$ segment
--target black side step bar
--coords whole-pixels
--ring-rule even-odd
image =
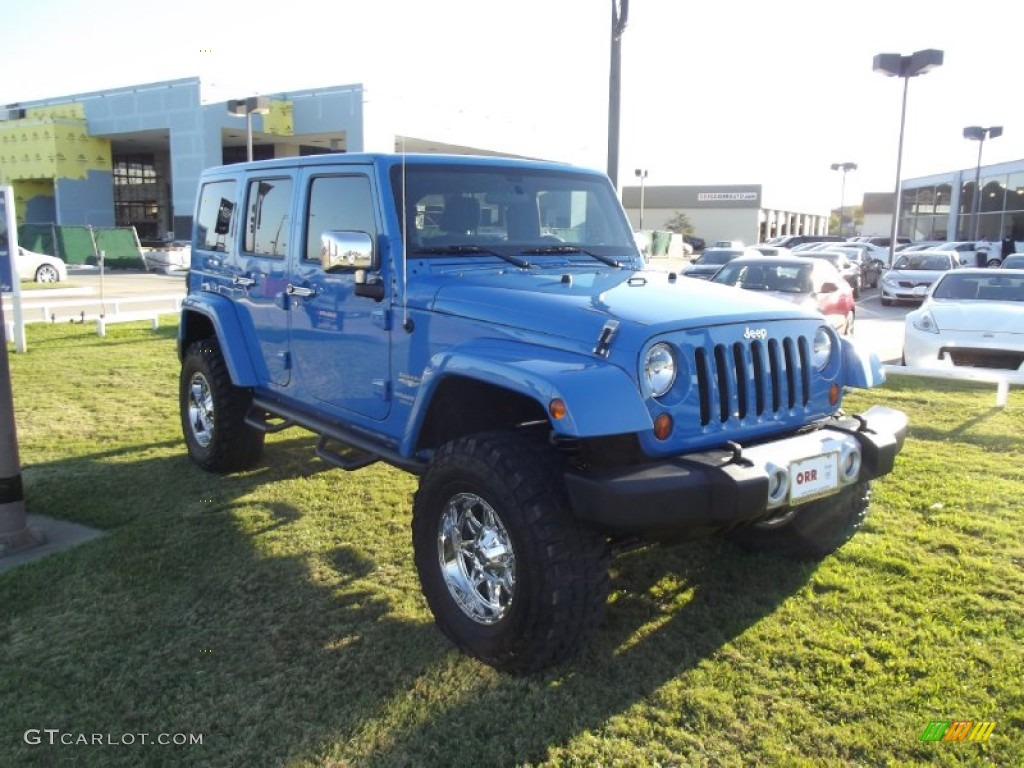
[[[253,400],[245,421],[256,428],[271,432],[276,432],[291,426],[299,426],[320,435],[315,453],[323,460],[350,471],[364,467],[377,461],[382,461],[416,475],[423,475],[428,463],[420,458],[403,456],[395,447],[377,441],[355,430],[330,422],[319,420],[300,410],[279,402],[257,398]],[[333,448],[329,445],[332,441],[340,445]],[[270,421],[278,418],[282,421]]]
[[[348,471],[353,471],[370,465],[380,460],[380,456],[353,448],[345,443],[341,443],[326,435],[321,435],[316,447],[316,453],[322,460]],[[337,450],[327,447],[332,441],[338,443],[341,448]]]
[[[262,409],[250,408],[245,417],[245,424],[265,433],[275,433],[296,426],[296,422],[288,419],[282,419],[278,421],[271,420],[278,418]]]

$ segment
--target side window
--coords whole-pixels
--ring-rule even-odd
[[[306,226],[306,245],[304,257],[307,261],[320,261],[321,232],[339,230],[364,232],[375,238],[376,230],[374,220],[370,182],[366,176],[354,175],[350,176],[331,176],[315,177],[310,184]]]
[[[247,202],[245,241],[245,252],[265,257],[286,258],[288,245],[293,184],[290,178],[268,178],[249,182],[246,198]]]
[[[234,251],[231,236],[235,217],[236,199],[236,182],[232,180],[208,183],[203,185],[200,192],[198,210],[196,220],[196,247],[201,250],[221,251],[230,254]]]

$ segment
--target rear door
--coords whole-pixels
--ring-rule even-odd
[[[290,380],[290,365],[288,351],[288,318],[286,290],[288,283],[288,254],[291,247],[293,216],[293,189],[295,185],[295,171],[291,169],[272,169],[263,174],[247,176],[243,190],[244,202],[243,234],[238,258],[233,262],[231,275],[235,302],[243,322],[249,325],[247,336],[256,339],[258,357],[263,360],[271,384],[287,386]]]

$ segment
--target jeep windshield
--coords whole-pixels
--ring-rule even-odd
[[[396,211],[405,228],[407,248],[411,256],[490,256],[512,261],[508,256],[531,255],[530,262],[538,267],[553,260],[563,264],[574,259],[593,265],[595,259],[605,264],[638,263],[639,256],[631,230],[608,180],[598,175],[545,169],[466,165],[423,165],[409,162],[404,169],[399,165],[391,169]]]

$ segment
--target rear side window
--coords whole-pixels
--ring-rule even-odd
[[[370,183],[367,177],[359,175],[315,177],[311,182],[309,194],[308,216],[306,224],[306,247],[304,256],[307,261],[320,261],[321,235],[324,231],[338,230],[364,232],[375,238],[375,226]]]
[[[203,185],[200,192],[198,210],[196,220],[196,247],[201,250],[206,250],[233,253],[232,234],[235,220],[236,196],[236,182],[232,180],[207,183]]]
[[[267,178],[251,181],[248,186],[246,198],[247,205],[245,241],[245,251],[258,256],[276,258],[286,258],[290,233],[290,221],[293,181],[289,178]]]

